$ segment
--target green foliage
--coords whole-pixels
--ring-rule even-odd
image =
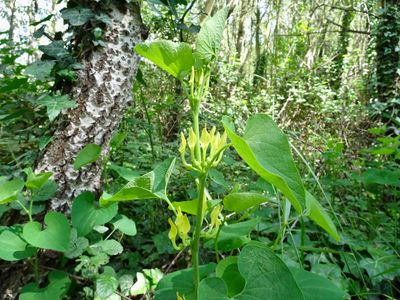
[[[254,193],[233,193],[226,196],[225,197],[223,201],[225,209],[236,212],[241,212],[249,208],[260,205],[261,204],[268,201],[268,198],[260,194]]]
[[[99,145],[93,144],[86,144],[84,148],[80,150],[74,162],[74,169],[77,170],[84,166],[94,162],[100,157],[101,153],[101,148]]]
[[[110,195],[104,192],[100,199],[100,205],[105,206],[115,202],[134,200],[161,199],[169,201],[166,192],[167,185],[175,162],[175,158],[171,157],[160,164],[152,171],[146,174],[136,178],[126,184],[123,188],[113,195]]]
[[[181,79],[190,72],[194,63],[193,55],[191,46],[186,43],[176,43],[171,41],[165,40],[155,41],[148,44],[139,44],[135,47],[135,51],[139,54],[155,63],[158,66],[176,78]]]
[[[32,283],[27,285],[22,288],[21,294],[19,298],[21,300],[47,300],[60,299],[67,293],[71,283],[68,274],[60,271],[53,271],[48,274],[49,280],[49,285],[44,288],[40,288],[36,283]]]
[[[46,229],[42,230],[42,225],[38,222],[30,222],[24,225],[23,232],[22,236],[28,243],[35,247],[40,248],[53,250],[63,252],[67,251],[69,246],[70,238],[70,226],[66,217],[62,213],[54,212],[50,212],[46,214],[44,221],[46,225]]]
[[[79,236],[84,236],[88,234],[96,226],[103,225],[106,223],[111,221],[116,215],[118,211],[118,204],[113,204],[107,207],[96,207],[97,203],[95,202],[95,198],[93,194],[89,192],[86,192],[79,195],[74,201],[72,205],[71,217],[73,226],[75,227]]]
[[[265,115],[257,115],[249,119],[243,138],[234,133],[233,125],[226,119],[224,119],[224,126],[232,143],[236,150],[251,168],[267,181],[273,183],[291,202],[298,212],[302,212],[305,206],[305,191],[300,176],[291,156],[289,144],[286,137],[275,124],[271,118]],[[279,159],[275,159],[278,155]]]
[[[201,29],[197,37],[195,45],[195,57],[200,60],[202,65],[206,65],[217,59],[220,49],[222,39],[222,35],[224,30],[227,17],[228,13],[228,8],[224,8],[216,12],[215,15],[207,19]]]

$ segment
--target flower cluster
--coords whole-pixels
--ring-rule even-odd
[[[187,140],[181,131],[181,143],[179,149],[181,156],[182,161],[185,167],[189,170],[196,170],[200,172],[204,172],[208,170],[212,167],[216,167],[221,160],[223,155],[223,153],[227,146],[227,134],[224,132],[222,135],[218,132],[216,132],[216,128],[214,126],[209,133],[206,128],[203,128],[200,137],[197,137],[192,128],[190,128],[188,140]],[[201,156],[199,161],[196,157],[195,152],[196,144],[199,143]],[[190,165],[186,160],[185,156],[187,145],[190,153],[191,161]]]

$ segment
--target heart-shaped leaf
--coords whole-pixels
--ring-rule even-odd
[[[216,276],[224,280],[226,284],[228,289],[227,293],[230,298],[240,293],[243,289],[245,285],[245,281],[239,271],[237,263],[239,258],[236,256],[229,256],[218,263],[216,270]]]
[[[135,51],[142,56],[148,59],[167,72],[176,78],[181,79],[188,73],[190,72],[194,63],[193,55],[191,46],[186,43],[177,43],[167,40],[159,40],[148,43],[144,43],[136,45]]]
[[[288,199],[300,214],[305,207],[305,190],[298,171],[292,157],[289,144],[285,135],[268,115],[258,114],[251,117],[248,121],[243,137],[238,136],[234,131],[234,127],[228,118],[224,117],[223,122],[224,127],[235,149],[245,162],[259,175],[265,180],[276,186]]]
[[[46,229],[42,230],[42,225],[38,222],[30,222],[26,224],[23,229],[23,238],[30,244],[38,248],[48,249],[62,252],[66,252],[68,250],[70,242],[70,233],[71,229],[67,219],[64,214],[57,212],[50,212],[46,214],[44,221],[46,225]]]
[[[231,299],[227,296],[227,289],[228,291],[226,284],[223,279],[212,277],[210,278],[206,278],[201,281],[199,287],[199,300],[227,300]]]
[[[246,193],[233,193],[226,196],[225,197],[223,201],[224,205],[224,208],[230,211],[239,212],[240,212],[251,207],[256,206],[260,204],[268,201],[269,199],[263,195],[256,193],[244,192]]]
[[[14,261],[26,258],[32,256],[36,249],[32,247],[25,242],[21,236],[22,232],[22,225],[15,225],[5,229],[0,232],[0,259],[8,261]]]
[[[18,179],[12,179],[14,180],[0,182],[0,204],[3,204],[16,200],[19,193],[23,188],[25,183],[22,180]]]
[[[126,184],[120,191],[113,195],[105,193],[100,197],[100,206],[106,206],[114,202],[134,200],[159,199],[167,200],[168,198],[166,192],[167,185],[175,163],[176,158],[171,157],[159,164],[154,170],[135,179]]]
[[[238,258],[238,268],[240,273],[245,280],[246,284],[243,291],[234,298],[239,300],[258,299],[272,299],[276,300],[299,299],[297,300],[305,299],[298,285],[289,269],[278,256],[273,253],[267,246],[259,242],[253,241],[244,247]]]
[[[75,171],[76,170],[77,170],[81,168],[81,167],[94,162],[100,157],[101,153],[101,148],[99,145],[93,144],[87,144],[84,148],[80,150],[76,158],[73,166]]]
[[[53,271],[48,274],[49,279],[49,283],[47,287],[41,288],[35,283],[31,283],[27,285],[22,288],[21,293],[18,300],[49,300],[62,299],[64,295],[68,292],[71,282],[67,273],[59,271]]]
[[[119,204],[115,203],[107,207],[98,207],[98,205],[95,201],[94,195],[90,192],[84,192],[77,197],[74,201],[72,205],[71,216],[73,226],[76,228],[79,236],[84,236],[88,234],[95,226],[102,225],[110,221],[114,218],[118,211],[118,205]]]

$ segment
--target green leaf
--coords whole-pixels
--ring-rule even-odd
[[[143,294],[145,294],[148,289],[149,282],[148,281],[143,273],[139,272],[137,272],[136,275],[136,281],[133,286],[131,286],[130,290],[130,294],[131,296],[135,296]]]
[[[307,212],[309,212],[305,215],[308,217],[321,227],[327,232],[335,239],[338,241],[340,240],[340,237],[333,222],[327,213],[321,205],[314,197],[314,196],[307,191],[306,192],[306,204]]]
[[[27,168],[23,170],[27,175],[27,180],[26,178],[25,186],[30,189],[39,189],[45,184],[49,181],[47,180],[54,174],[51,172],[44,172],[37,174],[34,173],[31,168]]]
[[[281,259],[270,250],[269,247],[259,242],[253,241],[244,247],[238,258],[238,268],[240,273],[246,281],[246,285],[241,293],[234,298],[238,300],[263,299],[285,300],[290,299],[297,299],[295,300],[305,299],[288,267],[283,263]]]
[[[223,201],[224,205],[224,208],[230,211],[239,212],[240,212],[251,207],[256,206],[269,200],[268,198],[261,194],[255,193],[246,192],[244,193],[233,193],[226,196],[225,197]]]
[[[198,201],[196,198],[195,200],[179,201],[175,201],[171,203],[175,209],[176,209],[180,208],[182,212],[184,212],[193,215],[197,215],[197,211]],[[207,207],[204,207],[204,211],[206,208]]]
[[[42,230],[42,226],[38,221],[30,222],[25,225],[23,229],[23,238],[30,244],[38,248],[48,249],[62,252],[66,252],[68,250],[70,242],[70,233],[71,229],[67,219],[64,214],[57,212],[50,212],[46,214],[44,221],[46,225],[46,229]]]
[[[218,249],[222,251],[230,251],[239,248],[250,241],[249,234],[261,220],[258,218],[254,218],[249,220],[242,222],[226,225],[222,227],[218,236],[217,241]]]
[[[49,279],[49,283],[46,288],[41,288],[35,283],[31,283],[27,285],[22,288],[21,293],[18,300],[49,300],[62,299],[64,295],[68,292],[71,282],[67,273],[59,271],[53,271],[48,274]]]
[[[123,249],[122,245],[118,242],[118,241],[110,239],[112,240],[103,240],[96,243],[90,246],[90,247],[95,254],[97,254],[101,252],[110,255],[116,255],[122,253]]]
[[[99,158],[101,154],[101,150],[102,150],[100,146],[95,144],[88,144],[84,146],[84,148],[80,150],[76,158],[73,167],[74,165],[74,170],[79,170],[81,167],[94,162]]]
[[[288,199],[300,214],[305,207],[305,191],[298,171],[293,160],[287,138],[270,117],[263,114],[258,114],[249,118],[243,137],[238,136],[234,131],[234,126],[225,116],[223,119],[223,125],[235,149],[245,162],[259,175],[265,180],[275,185]]]
[[[39,189],[35,190],[32,196],[32,200],[35,202],[45,201],[48,200],[53,197],[56,193],[58,189],[58,186],[55,181],[51,180],[49,180],[42,186]]]
[[[290,268],[291,272],[298,284],[304,296],[305,300],[341,300],[346,298],[346,293],[330,281],[323,277],[313,273],[300,269],[294,268]]]
[[[181,296],[184,295],[186,300],[195,300],[195,290],[193,282],[193,271],[191,267],[187,269],[181,270],[168,274],[161,279],[156,288],[155,293],[155,300],[167,300],[176,299],[176,293],[178,292]],[[206,277],[210,274],[214,272],[216,266],[213,262],[199,267],[200,280]]]
[[[13,201],[17,199],[17,195],[21,192],[25,184],[22,180],[16,178],[12,180],[0,182],[0,204],[4,204]]]
[[[199,296],[200,294],[199,300],[227,300],[231,299],[227,297],[227,287],[223,279],[213,277],[215,278],[206,278],[201,281],[199,287]]]
[[[229,256],[218,263],[216,270],[216,276],[224,280],[227,286],[228,291],[227,293],[230,298],[240,293],[243,289],[245,285],[245,281],[239,271],[237,263],[239,258],[235,256]]]
[[[112,295],[117,289],[119,284],[117,278],[114,276],[107,274],[100,274],[96,280],[96,294],[102,298],[106,298]]]
[[[94,195],[90,192],[84,192],[77,197],[74,201],[72,205],[71,216],[73,226],[77,229],[78,236],[84,236],[88,234],[95,226],[102,225],[110,221],[114,218],[118,211],[118,207],[117,202],[107,207],[98,207],[98,205],[95,201]]]
[[[167,72],[176,78],[181,79],[190,72],[194,63],[193,55],[191,46],[186,43],[177,43],[167,40],[159,40],[148,43],[144,43],[136,45],[135,50],[137,53],[153,62],[159,67]]]
[[[64,41],[54,41],[47,45],[43,45],[39,46],[39,50],[40,50],[45,54],[51,57],[58,59],[61,59],[70,56],[70,53],[65,49],[64,45]]]
[[[32,256],[36,249],[30,246],[23,240],[21,236],[22,230],[22,225],[15,225],[5,229],[1,231],[0,236],[0,259],[8,261],[14,261],[26,258]]]
[[[140,173],[137,171],[124,167],[119,166],[114,164],[111,164],[107,167],[110,169],[114,171],[121,177],[127,181],[131,181],[140,176]]]
[[[113,195],[105,193],[100,197],[100,206],[106,206],[114,202],[134,200],[159,199],[168,199],[166,192],[166,188],[175,163],[176,158],[171,157],[159,164],[154,170],[135,179],[126,184],[120,191]]]
[[[224,8],[216,12],[214,16],[210,18],[206,19],[197,37],[195,48],[195,56],[201,60],[204,64],[208,64],[218,56],[219,51],[221,43],[223,33],[228,13],[228,8]]]
[[[134,221],[123,215],[118,215],[116,219],[111,223],[113,224],[115,229],[117,229],[123,233],[129,236],[135,236],[137,232],[136,225]]]
[[[38,60],[27,66],[24,71],[26,75],[27,74],[33,76],[38,80],[42,80],[50,79],[50,75],[53,68],[55,64],[55,61],[48,60],[42,61]]]
[[[76,228],[72,228],[71,233],[70,244],[68,249],[66,253],[65,252],[65,257],[69,258],[71,259],[79,256],[82,255],[85,250],[89,245],[89,241],[86,238],[82,237],[78,237]]]
[[[87,22],[93,17],[94,17],[94,14],[92,10],[88,8],[79,7],[76,7],[72,8],[66,8],[61,10],[62,16],[63,19],[67,21],[73,26],[79,26],[83,25]]]
[[[69,99],[70,98],[66,95],[48,95],[43,98],[39,100],[39,104],[42,105],[46,106],[47,110],[47,114],[50,121],[53,121],[63,110],[71,108],[75,108],[77,106],[75,102]]]

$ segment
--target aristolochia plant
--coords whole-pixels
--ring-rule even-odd
[[[186,91],[192,114],[192,124],[187,137],[181,132],[180,156],[185,169],[197,172],[197,199],[172,203],[167,195],[167,184],[174,166],[175,158],[170,158],[160,164],[152,171],[131,181],[113,195],[104,193],[100,199],[100,204],[105,207],[113,202],[159,198],[165,201],[176,217],[168,219],[171,228],[168,237],[177,251],[190,246],[192,258],[192,268],[168,274],[159,283],[156,290],[156,299],[301,299],[311,299],[309,295],[322,293],[321,299],[342,299],[345,294],[326,279],[301,269],[289,269],[267,245],[249,239],[250,232],[259,223],[260,219],[251,219],[242,222],[229,224],[229,218],[223,215],[221,201],[213,199],[207,191],[207,180],[210,170],[217,167],[228,147],[233,146],[245,162],[262,178],[276,187],[286,199],[285,205],[287,217],[292,205],[300,215],[309,217],[329,233],[334,239],[339,239],[335,226],[320,204],[304,187],[298,171],[292,158],[287,138],[270,117],[262,114],[255,115],[249,119],[243,136],[236,135],[232,122],[227,118],[222,119],[225,132],[219,133],[214,126],[210,131],[205,127],[200,131],[199,117],[201,104],[208,92],[212,64],[217,59],[228,11],[227,9],[222,9],[204,23],[197,37],[194,47],[186,43],[175,43],[171,41],[160,40],[135,46],[136,52],[148,59],[173,76],[181,81]],[[223,199],[224,208],[234,213],[241,213],[270,199],[261,194],[236,192],[228,195]],[[199,252],[201,239],[205,246],[212,247],[217,251],[230,251],[244,246],[239,256],[230,256],[216,264],[200,265]],[[188,214],[195,215],[195,225],[191,226]],[[202,225],[207,218],[207,226]],[[279,232],[278,239],[284,234]]]

